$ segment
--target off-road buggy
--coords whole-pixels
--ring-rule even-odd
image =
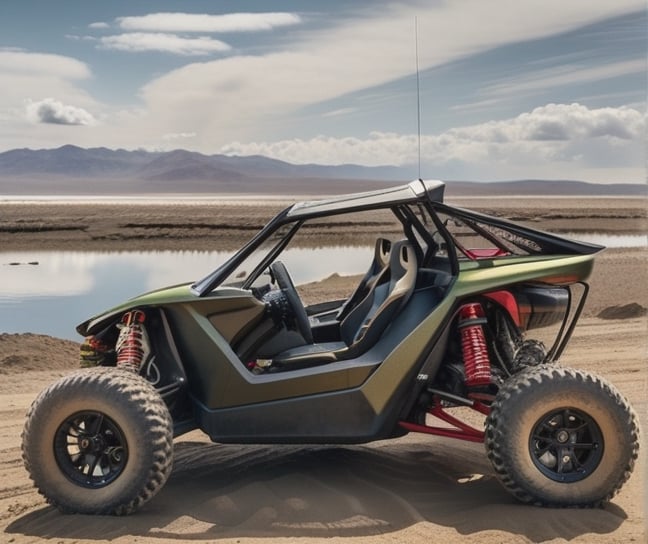
[[[416,180],[409,185],[294,205],[281,212],[231,258],[202,280],[154,291],[128,301],[79,325],[77,331],[86,338],[80,351],[83,368],[51,385],[33,402],[23,431],[24,464],[39,491],[64,513],[130,514],[156,494],[172,471],[173,438],[197,428],[219,443],[363,443],[418,432],[484,443],[487,454],[501,483],[522,502],[555,506],[593,506],[609,500],[629,477],[638,453],[638,425],[632,409],[614,387],[600,377],[556,365],[585,303],[593,258],[603,247],[574,241],[497,218],[444,204],[442,182]],[[361,261],[364,274],[349,277],[352,261]]]

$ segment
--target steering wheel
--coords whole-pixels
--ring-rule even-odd
[[[308,344],[313,343],[313,337],[309,319],[304,306],[299,296],[292,280],[284,264],[280,261],[275,261],[270,266],[270,270],[278,285],[285,294],[294,315],[298,330],[305,339]]]

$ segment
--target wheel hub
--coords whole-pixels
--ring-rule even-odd
[[[75,414],[66,419],[60,426],[54,438],[54,450],[57,463],[67,478],[79,485],[90,488],[101,488],[115,480],[122,472],[128,460],[128,452],[126,440],[121,430],[114,421],[104,414],[97,412],[88,411]]]
[[[95,435],[93,436],[83,436],[79,438],[79,449],[84,453],[92,453],[97,454],[102,452],[105,448],[105,443],[100,435]]]
[[[582,480],[589,476],[599,464],[603,454],[603,442],[602,433],[597,423],[585,413],[572,408],[563,408],[549,412],[541,417],[534,427],[529,440],[529,453],[535,465],[545,476],[554,481],[570,483]]]

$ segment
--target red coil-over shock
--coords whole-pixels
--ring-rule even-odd
[[[117,367],[126,369],[134,372],[138,372],[143,364],[147,359],[150,353],[150,346],[147,333],[143,325],[145,318],[145,314],[140,310],[133,310],[124,314],[121,323],[117,325],[120,330],[116,345],[117,359],[116,363]]]
[[[490,361],[485,337],[482,325],[487,322],[482,306],[478,303],[468,303],[459,308],[459,322],[458,326],[461,334],[462,351],[465,369],[465,380],[468,388],[472,388],[489,385],[491,381]]]

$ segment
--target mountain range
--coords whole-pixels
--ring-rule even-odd
[[[0,195],[104,195],[219,193],[242,194],[302,194],[335,193],[370,189],[411,180],[417,176],[414,167],[340,165],[294,164],[262,156],[244,156],[206,155],[181,149],[155,152],[141,150],[129,151],[121,149],[93,148],[88,149],[70,145],[52,149],[15,149],[0,153]],[[519,180],[502,182],[447,181],[447,193],[455,196],[470,195],[626,195],[644,196],[648,194],[646,185],[618,183],[602,184],[562,180]]]

